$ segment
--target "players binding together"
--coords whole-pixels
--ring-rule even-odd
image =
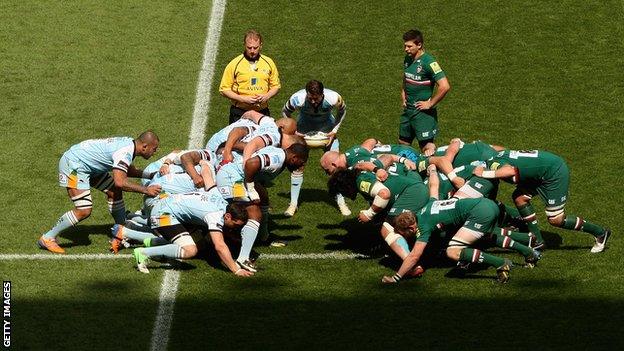
[[[369,203],[369,207],[358,212],[358,221],[370,224],[387,243],[389,251],[400,259],[396,273],[381,278],[384,283],[396,283],[405,278],[420,276],[439,259],[456,261],[459,272],[469,272],[476,266],[494,267],[497,281],[505,284],[509,279],[513,262],[486,251],[489,246],[516,251],[522,258],[526,267],[535,267],[546,247],[532,203],[533,196],[542,198],[549,224],[560,228],[586,232],[595,238],[591,253],[604,252],[611,230],[565,211],[569,185],[569,170],[563,158],[544,150],[516,150],[479,141],[467,142],[455,137],[448,145],[435,145],[439,131],[436,107],[450,89],[448,79],[435,58],[425,51],[422,33],[412,29],[404,34],[404,76],[401,94],[404,110],[400,118],[397,144],[385,144],[374,138],[362,138],[364,142],[340,152],[338,131],[346,116],[346,104],[340,95],[316,80],[310,81],[285,102],[280,119],[270,117],[268,102],[280,89],[279,75],[274,62],[261,54],[262,38],[255,30],[244,35],[244,52],[227,65],[219,91],[232,102],[229,124],[211,136],[202,149],[174,150],[140,170],[131,163],[137,155],[149,160],[157,151],[160,138],[152,131],[145,131],[136,138],[120,137],[87,140],[72,146],[59,160],[59,186],[66,188],[73,205],[37,242],[40,247],[58,254],[66,253],[55,237],[90,216],[92,207],[91,187],[104,192],[115,224],[111,231],[110,250],[114,253],[132,245],[137,270],[147,274],[152,261],[167,262],[195,257],[198,252],[197,240],[204,236],[226,269],[239,276],[251,276],[258,271],[252,253],[254,245],[264,244],[279,247],[287,244],[272,238],[268,231],[269,201],[268,184],[287,168],[291,175],[290,203],[284,214],[290,218],[297,212],[304,171],[311,147],[322,147],[325,151],[320,160],[321,166],[329,176],[328,187],[342,216],[352,215],[344,197],[355,199],[359,192]],[[123,192],[143,193],[143,207],[136,212],[125,211]],[[496,199],[501,182],[515,187],[510,204]],[[415,138],[418,143],[417,149],[411,146]],[[139,184],[128,179],[140,178]]]

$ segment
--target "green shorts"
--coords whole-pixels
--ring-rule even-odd
[[[494,201],[488,199],[482,198],[470,211],[469,215],[462,227],[482,234],[488,234],[493,231],[498,219],[499,213],[499,209],[497,205]]]
[[[529,185],[519,184],[518,187],[522,192],[532,195],[539,194],[545,204],[545,211],[548,216],[555,216],[563,211],[566,204],[569,188],[570,175],[568,166],[563,161],[559,168],[538,185],[533,187]]]
[[[401,192],[388,212],[388,217],[394,217],[404,212],[410,211],[416,213],[428,203],[429,195],[428,187],[423,183],[419,183],[408,186],[403,192]]]
[[[415,137],[418,141],[433,140],[438,133],[437,110],[433,109],[422,111],[412,108],[406,108],[400,117],[399,136],[400,140],[411,143]]]

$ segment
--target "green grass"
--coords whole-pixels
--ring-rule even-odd
[[[222,71],[229,60],[242,51],[242,32],[255,27],[265,36],[264,52],[278,63],[283,88],[270,104],[273,115],[278,115],[284,101],[310,79],[318,79],[344,97],[349,108],[339,136],[344,149],[372,135],[390,143],[397,139],[403,32],[415,26],[424,31],[427,50],[435,54],[453,87],[439,108],[442,141],[458,136],[468,140],[479,139],[516,148],[543,148],[565,157],[572,171],[568,212],[614,228],[614,235],[605,254],[591,255],[592,236],[548,227],[538,200],[539,217],[552,247],[535,270],[516,269],[508,286],[492,284],[493,270],[480,271],[475,279],[444,278],[449,267],[431,268],[423,278],[388,287],[380,285],[380,277],[393,271],[383,260],[281,261],[259,259],[260,273],[251,280],[238,279],[197,259],[190,262],[196,268],[182,272],[169,349],[212,348],[327,348],[368,349],[416,347],[426,349],[622,349],[623,273],[619,177],[624,88],[623,5],[619,1],[427,2],[310,2],[280,1],[263,2],[229,1],[223,26],[207,132],[212,133],[227,124],[228,101],[216,93]],[[186,145],[211,4],[203,2],[101,2],[44,3],[11,1],[0,4],[0,154],[3,224],[0,228],[1,253],[38,253],[35,242],[71,205],[56,179],[58,158],[71,145],[87,138],[136,134],[153,127],[163,142],[157,157]],[[131,260],[85,262],[0,261],[0,276],[13,282],[13,340],[15,349],[148,349],[163,270],[144,276],[133,271]],[[260,253],[303,253],[348,250],[368,253],[376,229],[342,217],[325,191],[326,178],[318,166],[319,151],[313,151],[306,170],[299,211],[291,220],[279,215],[288,206],[289,175],[281,175],[270,190],[275,234],[292,239],[286,249],[257,248]],[[105,253],[111,220],[102,196],[95,193],[94,214],[75,230],[62,235],[61,241],[71,253]],[[128,208],[138,208],[140,196],[126,195]],[[503,184],[499,198],[508,202],[512,188]],[[366,205],[360,198],[350,205],[355,214]]]

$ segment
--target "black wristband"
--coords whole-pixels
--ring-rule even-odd
[[[380,169],[380,168],[376,166],[374,167],[372,172],[375,173]]]
[[[399,282],[402,278],[402,276],[397,273],[395,273],[395,276],[394,274],[392,278],[395,282]]]

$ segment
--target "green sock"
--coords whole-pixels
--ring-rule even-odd
[[[147,247],[151,247],[165,245],[170,243],[169,241],[161,237],[153,237],[149,238],[145,238],[143,241],[144,246]]]
[[[268,226],[269,220],[269,209],[268,211],[269,206],[261,206],[262,218],[259,228],[259,236],[261,241],[265,241],[268,240],[269,236]]]
[[[505,260],[502,258],[482,252],[481,250],[470,248],[464,248],[460,253],[460,261],[478,263],[482,262],[497,268],[505,264]]]
[[[591,234],[596,237],[604,234],[605,228],[585,220],[583,218],[574,216],[566,215],[566,216],[561,227],[567,229],[586,232]]]
[[[533,254],[533,250],[527,246],[513,240],[510,236],[500,235],[496,235],[496,242],[497,246],[502,248],[516,250],[514,251],[520,252],[523,256],[528,257]]]
[[[508,206],[497,200],[495,200],[499,209],[499,213],[498,224],[501,226],[507,225],[511,220],[515,218],[517,219],[521,219],[519,212],[515,207]]]
[[[534,234],[537,238],[538,242],[542,242],[544,241],[540,230],[538,226],[537,218],[533,207],[530,203],[526,205],[518,208],[519,213],[526,224],[530,232]]]
[[[493,234],[507,236],[514,240],[515,241],[520,243],[524,245],[529,245],[530,239],[529,233],[525,233],[521,232],[513,231],[507,229],[496,227]]]

